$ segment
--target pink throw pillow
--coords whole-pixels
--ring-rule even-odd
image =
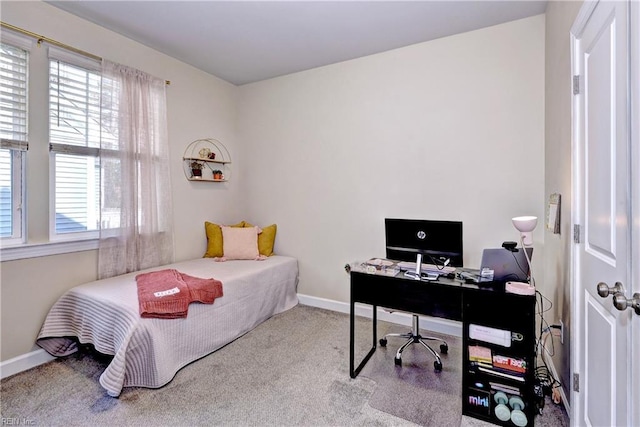
[[[248,259],[254,260],[259,258],[258,241],[258,235],[261,230],[257,227],[250,227],[242,228],[222,226],[223,242],[223,257],[228,260],[237,259],[245,260]]]

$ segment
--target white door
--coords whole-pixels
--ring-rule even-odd
[[[633,170],[631,152],[631,124],[635,119],[631,116],[629,66],[629,2],[602,2],[584,4],[572,29],[573,74],[579,76],[579,82],[574,89],[574,94],[573,153],[574,223],[580,225],[579,243],[574,246],[572,318],[576,327],[572,344],[572,370],[574,377],[572,397],[572,423],[576,425],[611,426],[631,426],[637,422],[634,405],[640,405],[637,381],[640,355],[631,353],[640,333],[640,317],[631,309],[620,310],[614,307],[613,294],[607,295],[607,288],[621,283],[626,296],[630,298],[637,283],[636,265],[632,266],[632,256],[637,257],[637,245],[632,237],[633,200],[637,200],[638,188],[631,178]],[[602,281],[600,292],[606,297],[598,295],[597,286]]]

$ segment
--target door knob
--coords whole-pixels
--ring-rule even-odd
[[[624,293],[624,289],[621,282],[616,282],[614,286],[610,288],[605,282],[600,282],[597,286],[597,292],[600,297],[605,298],[610,295],[618,293]]]
[[[623,311],[628,308],[632,307],[637,315],[640,315],[640,293],[634,293],[632,297],[628,299],[623,293],[619,292],[614,295],[613,300],[613,304],[618,310]]]

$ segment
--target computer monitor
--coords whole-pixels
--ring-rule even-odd
[[[385,218],[386,258],[401,261],[416,261],[416,254],[423,254],[422,262],[432,264],[439,264],[449,258],[449,265],[459,267],[463,266],[463,252],[462,221],[443,221]]]

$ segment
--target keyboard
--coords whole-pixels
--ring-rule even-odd
[[[444,266],[438,266],[434,264],[429,264],[421,263],[421,272],[425,272],[443,274],[448,274],[452,273],[456,271],[455,267],[448,266],[442,267]],[[415,271],[416,267],[416,262],[408,262],[404,261],[397,263],[398,267],[402,270]]]

